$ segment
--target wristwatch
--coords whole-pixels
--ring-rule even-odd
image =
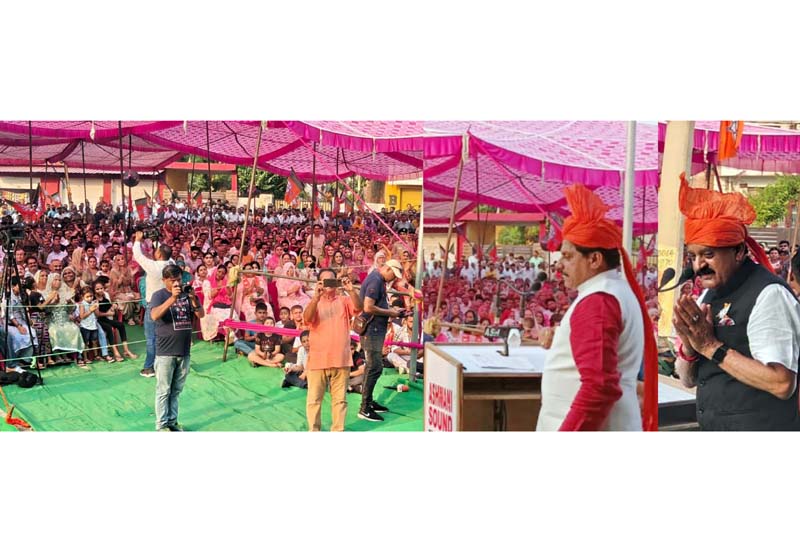
[[[722,343],[715,351],[710,359],[720,365],[724,360],[729,350],[730,350],[728,346]]]

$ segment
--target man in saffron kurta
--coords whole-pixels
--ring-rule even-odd
[[[330,385],[332,417],[331,431],[343,431],[347,407],[346,395],[352,359],[350,348],[350,325],[352,317],[361,310],[361,299],[348,278],[341,278],[342,287],[348,295],[342,295],[337,287],[324,287],[323,280],[337,278],[332,270],[325,269],[320,272],[312,300],[307,306],[303,314],[304,321],[309,325],[309,350],[306,369],[308,387],[307,404],[307,418],[310,431],[319,431],[321,427],[321,404],[327,387]]]
[[[642,293],[635,280],[630,262],[622,246],[621,228],[604,216],[608,208],[596,195],[582,185],[573,185],[564,190],[572,215],[564,221],[561,267],[568,288],[577,289],[579,293],[556,330],[547,358],[542,381],[542,405],[536,430],[586,431],[599,430],[643,430],[643,421],[636,392],[637,374],[645,361],[645,388],[644,429],[657,430],[657,353],[650,320],[646,313]],[[617,271],[622,263],[624,275]]]

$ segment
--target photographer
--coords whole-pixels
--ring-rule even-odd
[[[364,305],[364,313],[372,318],[367,327],[366,333],[362,336],[361,344],[366,356],[366,368],[367,372],[362,395],[362,402],[358,417],[363,420],[378,422],[384,419],[379,413],[389,410],[373,400],[373,390],[382,373],[383,367],[383,347],[388,327],[389,319],[399,316],[402,311],[395,307],[389,308],[386,288],[387,284],[402,277],[402,266],[399,261],[393,259],[387,262],[369,274],[362,285],[360,295]]]
[[[189,371],[192,328],[192,315],[203,318],[204,312],[191,286],[188,293],[184,293],[180,284],[181,269],[174,265],[169,265],[162,269],[162,288],[153,293],[146,312],[155,326],[156,343],[155,348],[156,393],[155,397],[156,431],[182,431],[182,427],[178,423],[178,400]]]
[[[165,267],[171,264],[171,257],[172,251],[170,247],[162,244],[154,251],[155,260],[147,258],[140,249],[144,233],[138,230],[135,234],[132,251],[134,260],[139,264],[146,273],[145,284],[145,300],[147,304],[144,320],[145,337],[147,342],[144,366],[139,375],[146,377],[155,377],[154,363],[156,352],[156,339],[155,328],[150,310],[150,303],[154,293],[159,290],[164,288],[162,274]]]
[[[310,326],[309,341],[309,352],[306,365],[306,377],[308,388],[306,412],[310,431],[319,431],[321,427],[321,405],[327,387],[330,385],[332,417],[331,431],[343,431],[347,408],[346,394],[352,360],[349,344],[350,322],[353,316],[361,310],[361,300],[348,278],[336,281],[334,272],[324,268],[319,274],[313,297],[303,313],[304,322]],[[340,287],[346,291],[347,295],[340,294]]]

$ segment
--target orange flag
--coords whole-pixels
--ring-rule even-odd
[[[742,137],[744,126],[744,121],[721,121],[720,127],[717,162],[736,156]]]

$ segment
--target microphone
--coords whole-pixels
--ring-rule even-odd
[[[672,267],[669,267],[663,272],[658,288],[659,291],[663,289],[675,276],[676,272]]]
[[[670,291],[680,286],[687,281],[693,280],[695,276],[695,272],[691,264],[684,269],[681,274],[677,284],[668,288],[663,288],[663,284],[668,283],[674,276],[674,270],[670,278],[665,282],[662,276],[662,287],[658,288],[658,293]],[[669,269],[665,270],[664,275],[666,276],[671,269],[670,267]]]

